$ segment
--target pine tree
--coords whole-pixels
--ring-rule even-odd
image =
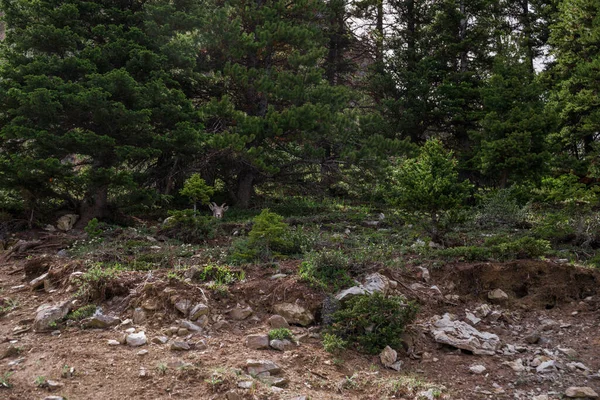
[[[192,32],[198,6],[195,2],[89,1],[68,0],[60,3],[44,0],[32,1],[1,1],[7,25],[6,39],[2,44],[0,99],[0,186],[23,191],[34,202],[47,198],[60,199],[79,204],[80,224],[85,225],[91,218],[104,216],[110,196],[143,185],[146,168],[164,153],[176,147],[193,148],[201,132],[192,104],[183,91],[195,65],[196,57],[193,51],[197,41]]]
[[[256,184],[275,179],[282,181],[288,178],[300,179],[310,173],[315,173],[327,150],[334,150],[343,155],[345,146],[352,146],[356,128],[346,113],[350,98],[347,90],[340,86],[332,86],[326,79],[325,70],[319,65],[326,55],[325,14],[324,3],[317,0],[303,0],[291,2],[278,0],[256,1],[234,0],[218,8],[213,16],[206,48],[206,57],[212,60],[214,73],[222,79],[216,83],[222,92],[202,108],[205,123],[210,134],[209,142],[219,174],[229,187],[231,196],[239,208],[248,207]]]
[[[592,0],[564,0],[560,6],[557,23],[553,26],[550,40],[555,58],[555,65],[552,71],[555,83],[549,108],[557,113],[560,119],[560,131],[554,138],[567,157],[563,159],[561,167],[565,171],[571,170],[579,175],[594,174],[599,175],[597,169],[599,153],[598,137],[600,130],[600,99],[598,95],[600,91],[600,3]]]

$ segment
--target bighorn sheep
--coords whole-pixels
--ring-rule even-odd
[[[214,218],[222,218],[224,213],[224,212],[228,210],[229,206],[226,206],[226,203],[224,203],[220,206],[219,206],[214,202],[209,203],[209,207],[213,213]]]

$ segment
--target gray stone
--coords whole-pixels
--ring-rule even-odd
[[[79,218],[79,216],[75,214],[67,214],[62,216],[57,220],[56,227],[60,230],[66,232],[71,230],[76,222]]]
[[[139,332],[137,333],[132,333],[127,335],[126,337],[126,341],[127,345],[134,347],[136,347],[144,345],[147,343],[147,339],[145,333],[143,332]]]
[[[488,299],[493,302],[498,303],[502,303],[508,300],[508,296],[505,292],[500,289],[494,289],[488,293]]]
[[[525,336],[524,339],[525,342],[530,344],[534,344],[538,342],[540,340],[541,336],[539,332],[538,331],[534,331]]]
[[[556,371],[557,366],[556,365],[556,361],[552,360],[542,362],[539,366],[536,367],[536,371],[539,373],[546,373]]]
[[[478,355],[494,355],[496,351],[501,345],[499,337],[494,334],[486,332],[481,332],[465,322],[459,321],[453,321],[450,314],[446,313],[443,317],[437,317],[433,322],[431,329],[431,333],[436,342],[452,346],[457,348],[466,350]]]
[[[36,332],[41,332],[50,331],[54,330],[57,322],[65,317],[70,310],[71,304],[70,300],[66,302],[49,306],[39,309],[35,317],[33,324],[33,330]]]
[[[386,295],[390,287],[390,282],[388,278],[378,273],[374,273],[367,276],[363,284],[343,290],[335,296],[337,301],[344,302],[355,296],[362,295],[370,295],[376,292]]]
[[[63,397],[59,396],[47,396],[42,400],[66,400]]]
[[[55,380],[46,380],[46,381],[44,384],[44,385],[47,389],[51,391],[60,389],[61,388],[65,385]]]
[[[477,307],[474,311],[475,315],[476,315],[481,318],[484,318],[491,314],[493,310],[492,309],[488,304],[481,304],[481,305]]]
[[[314,322],[314,317],[312,313],[301,306],[297,304],[293,303],[282,303],[274,305],[274,311],[286,319],[288,323],[293,324],[298,324],[302,326],[307,326]]]
[[[170,349],[176,351],[186,351],[190,350],[191,347],[190,346],[187,342],[183,341],[173,341],[175,342],[171,343]]]
[[[253,310],[250,306],[244,307],[238,304],[235,308],[230,311],[229,310],[229,315],[232,319],[237,320],[243,320],[249,317],[249,316],[253,314]]]
[[[255,376],[266,373],[272,374],[276,374],[281,372],[281,368],[273,362],[269,360],[259,360],[247,359],[246,366],[249,374]]]
[[[289,324],[285,318],[279,315],[272,315],[268,320],[268,324],[269,324],[271,328],[275,329],[284,328],[289,328]]]
[[[202,303],[198,303],[191,309],[190,314],[189,316],[190,320],[194,321],[198,320],[201,316],[206,315],[209,313],[209,307],[206,305]]]
[[[473,325],[475,325],[481,321],[481,319],[477,317],[473,314],[469,312],[466,312],[465,319],[471,323]]]
[[[176,309],[186,316],[188,315],[191,305],[191,301],[187,299],[182,299],[177,301],[176,301],[174,305]]]
[[[35,290],[39,288],[44,286],[44,280],[48,279],[49,273],[45,273],[40,276],[34,279],[29,283],[31,287],[32,290]]]
[[[571,348],[562,348],[558,347],[558,350],[565,355],[570,358],[577,358],[578,354],[577,351]]]
[[[264,383],[268,385],[280,388],[286,387],[288,385],[289,381],[287,378],[271,376],[262,376],[258,378]]]
[[[276,339],[269,341],[269,346],[274,349],[281,351],[284,351],[288,349],[293,347],[293,346],[292,342],[286,339],[282,340]]]
[[[164,344],[168,342],[168,337],[166,336],[157,336],[152,339],[152,343],[159,344]]]
[[[202,330],[202,328],[195,324],[190,321],[186,320],[180,320],[179,323],[180,327],[186,329],[190,331],[197,332]]]
[[[135,354],[139,356],[144,356],[148,354],[149,352],[148,350],[144,349],[139,351]]]
[[[253,387],[254,383],[255,382],[249,381],[241,381],[237,383],[237,387],[239,388],[246,389],[250,389]]]
[[[400,371],[403,365],[403,361],[399,360],[388,367],[390,368],[397,371]]]
[[[120,323],[120,319],[116,317],[102,314],[96,314],[89,318],[84,319],[81,324],[83,328],[90,329],[106,329],[117,325]]]
[[[109,339],[107,342],[109,346],[117,346],[121,345],[121,342],[118,341],[113,339]]]
[[[486,367],[482,365],[472,365],[469,369],[469,370],[471,373],[479,375],[485,372],[486,371]]]
[[[397,352],[387,345],[380,354],[380,360],[383,365],[387,368],[389,368],[396,362],[397,358]]]
[[[592,388],[588,387],[569,387],[565,392],[565,396],[571,398],[588,398],[595,399],[599,397],[598,395]]]
[[[269,349],[269,336],[266,334],[253,334],[246,336],[245,341],[245,346],[251,349],[257,350],[264,349]]]
[[[521,372],[525,370],[525,366],[523,364],[523,360],[519,358],[513,361],[506,362],[502,363],[508,366],[515,372]]]
[[[144,324],[147,318],[147,317],[146,313],[143,308],[140,307],[136,308],[135,307],[132,318],[133,322],[134,323],[138,325]]]

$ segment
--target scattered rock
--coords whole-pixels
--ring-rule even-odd
[[[120,323],[120,319],[116,317],[102,314],[98,313],[91,317],[84,319],[81,323],[82,327],[88,329],[106,329],[117,325]]]
[[[424,267],[418,267],[419,271],[420,269],[420,274],[419,274],[421,278],[424,282],[429,283],[430,281],[430,274],[428,269]]]
[[[65,385],[55,380],[46,380],[44,384],[44,387],[51,391],[60,389],[61,388]]]
[[[534,331],[525,336],[524,339],[525,342],[530,344],[534,344],[538,342],[540,340],[541,336],[540,332],[536,331]]]
[[[186,299],[183,299],[176,301],[174,305],[176,309],[182,313],[183,315],[187,316],[192,304],[190,300]]]
[[[523,364],[523,360],[521,358],[511,361],[509,361],[502,363],[510,367],[513,371],[517,372],[521,372],[525,370],[525,366]]]
[[[570,358],[577,358],[578,354],[576,350],[569,348],[562,348],[558,347],[558,350],[565,355]]]
[[[118,341],[113,339],[109,339],[107,342],[109,346],[117,346],[121,345],[121,342]]]
[[[28,284],[30,285],[32,290],[35,290],[39,288],[44,286],[44,280],[48,279],[49,273],[45,273],[29,282],[31,283]]]
[[[127,335],[126,337],[126,341],[127,345],[134,347],[145,345],[147,343],[147,339],[145,333],[143,332],[140,332],[136,333],[132,333]]]
[[[245,344],[248,348],[256,350],[265,349],[269,348],[269,336],[265,334],[254,334],[246,336],[245,340]]]
[[[59,396],[48,396],[43,399],[44,400],[66,400],[63,397]]]
[[[206,315],[209,313],[209,307],[206,305],[202,303],[197,303],[191,310],[189,316],[190,320],[194,321],[198,320],[201,316]]]
[[[71,304],[70,300],[62,303],[51,306],[47,306],[38,310],[33,323],[33,330],[36,332],[42,332],[54,330],[57,322],[65,317],[70,310]]]
[[[250,389],[253,387],[254,383],[255,382],[249,381],[241,381],[237,383],[237,387],[239,388],[246,389]]]
[[[147,317],[146,313],[143,308],[139,307],[135,308],[133,314],[132,318],[133,322],[137,325],[141,325],[142,324],[146,321]]]
[[[152,343],[159,344],[164,344],[168,342],[168,337],[166,336],[157,336],[152,338]]]
[[[267,375],[265,376],[260,376],[259,379],[264,383],[268,385],[280,388],[286,387],[289,382],[290,381],[286,378],[280,377],[276,377]]]
[[[598,395],[592,388],[588,387],[569,387],[565,392],[565,396],[571,398],[588,398],[595,399],[599,397]]]
[[[143,379],[149,377],[149,374],[145,367],[140,367],[139,371],[138,376]]]
[[[548,360],[548,361],[543,362],[538,366],[536,368],[537,373],[546,373],[556,371],[557,367],[556,365],[556,361],[552,360]]]
[[[383,350],[380,355],[380,360],[383,365],[387,368],[389,368],[396,362],[397,358],[397,352],[387,345]]]
[[[180,327],[189,331],[197,332],[202,330],[202,328],[195,324],[190,321],[186,320],[180,320],[179,323]]]
[[[66,232],[71,230],[76,222],[79,218],[79,216],[75,214],[67,214],[62,216],[57,220],[56,227],[60,230]]]
[[[281,303],[274,306],[274,311],[278,314],[285,318],[288,323],[293,324],[298,324],[302,326],[306,326],[314,322],[314,317],[312,313],[301,306],[297,304],[287,303]]]
[[[370,295],[376,292],[387,294],[390,286],[390,283],[388,278],[378,273],[374,273],[367,276],[363,284],[346,289],[340,292],[335,296],[336,300],[343,302],[357,295]],[[291,322],[288,318],[289,323]]]
[[[232,319],[237,320],[243,320],[247,318],[254,313],[250,306],[244,307],[242,307],[239,303],[235,308],[230,311],[229,310],[229,315]]]
[[[486,371],[486,367],[482,365],[472,365],[469,369],[470,372],[477,375],[481,374]]]
[[[273,330],[274,329],[285,328],[289,328],[289,324],[285,318],[279,315],[275,314],[270,317],[267,322]]]
[[[481,304],[481,305],[477,307],[474,311],[475,315],[476,315],[481,318],[484,318],[491,314],[493,310],[492,309],[488,304]]]
[[[475,325],[481,321],[481,319],[477,317],[473,314],[470,312],[466,312],[465,319],[466,319],[473,325]]]
[[[288,349],[293,347],[293,346],[292,342],[286,339],[282,340],[276,339],[269,341],[269,346],[274,349],[281,351],[284,351]]]
[[[281,368],[273,362],[269,360],[257,360],[247,359],[246,366],[249,374],[255,376],[268,372],[270,374],[276,374],[281,372]]]
[[[494,355],[501,344],[498,336],[494,334],[486,332],[481,332],[464,322],[460,321],[453,321],[450,315],[447,313],[442,317],[437,316],[432,325],[431,329],[431,333],[436,342],[452,346],[458,348],[466,350],[478,355]]]
[[[171,343],[170,349],[176,351],[186,351],[190,350],[191,347],[190,346],[187,342],[183,341],[173,341],[175,342]]]
[[[148,350],[144,349],[139,351],[135,354],[139,356],[144,356],[148,354],[149,352]]]
[[[508,296],[505,292],[500,289],[493,289],[495,290],[489,292],[488,295],[488,299],[493,302],[496,303],[502,303],[508,300]]]

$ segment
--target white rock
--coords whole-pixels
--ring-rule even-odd
[[[499,337],[494,334],[486,332],[481,332],[464,322],[460,321],[453,321],[451,315],[447,313],[442,317],[436,316],[431,327],[431,333],[436,342],[449,345],[458,348],[466,350],[478,355],[494,355],[501,344]]]
[[[478,375],[483,373],[486,371],[486,367],[482,365],[472,365],[469,369],[470,372]]]
[[[288,323],[293,324],[298,324],[302,326],[307,326],[314,322],[314,317],[312,313],[308,310],[301,306],[295,303],[281,303],[275,305],[274,308],[275,313],[285,318]]]
[[[389,368],[396,362],[397,358],[397,352],[387,345],[380,354],[380,360],[383,365],[388,368]]]
[[[499,303],[504,302],[509,298],[507,294],[505,292],[498,288],[493,290],[488,293],[488,297],[491,301]]]
[[[475,325],[481,321],[481,319],[477,317],[473,314],[470,312],[466,312],[465,317],[472,325]]]
[[[588,387],[570,387],[565,391],[565,395],[570,398],[588,398],[595,399],[599,397],[598,395],[592,388]]]
[[[145,334],[143,331],[141,332],[129,334],[127,335],[126,340],[127,345],[134,347],[141,346],[147,343],[147,339]]]

